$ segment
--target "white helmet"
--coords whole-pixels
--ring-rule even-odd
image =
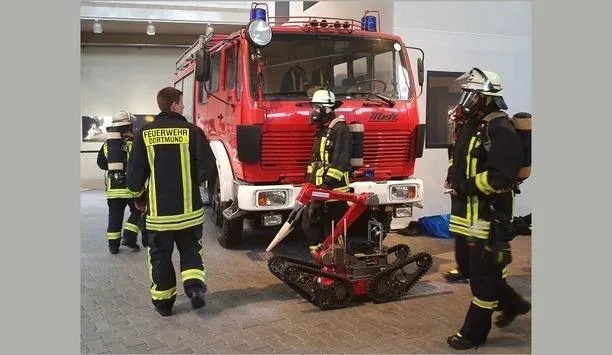
[[[310,102],[312,104],[322,104],[323,106],[330,107],[334,107],[337,103],[334,93],[328,90],[321,89],[323,90],[319,90],[315,91]]]
[[[130,113],[131,112],[126,109],[121,109],[114,113],[114,116],[113,114],[111,127],[118,127],[131,124],[135,121],[136,117]]]
[[[462,89],[468,91],[475,91],[480,92],[484,95],[489,96],[502,96],[501,78],[497,73],[489,71],[483,71],[477,68],[474,68],[457,78],[456,81],[460,82]]]

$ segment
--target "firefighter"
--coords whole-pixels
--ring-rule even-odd
[[[202,230],[204,219],[204,210],[198,186],[208,179],[214,165],[214,157],[202,130],[186,120],[182,114],[184,109],[182,91],[167,86],[158,92],[157,99],[160,112],[153,121],[145,125],[135,137],[127,172],[127,187],[138,199],[139,208],[143,209],[146,204],[146,227],[148,234],[147,248],[151,286],[150,291],[152,302],[160,316],[171,316],[177,293],[177,285],[172,256],[175,243],[180,255],[180,274],[185,294],[191,299],[192,308],[196,309],[205,306],[205,294],[207,290],[203,260]]]
[[[135,117],[127,110],[123,109],[116,112],[112,119],[112,124],[109,128],[109,137],[98,151],[97,164],[101,169],[106,170],[105,183],[107,203],[109,208],[107,236],[110,253],[115,254],[119,253],[122,225],[123,225],[123,244],[129,247],[134,252],[140,251],[137,242],[137,237],[139,230],[138,222],[142,214],[136,209],[132,196],[125,186],[125,167],[131,151],[133,136],[132,128]],[[124,212],[127,205],[130,210],[130,215],[124,226],[123,224]]]
[[[462,327],[457,333],[448,337],[447,342],[452,348],[462,350],[478,347],[485,342],[490,331],[494,310],[502,310],[495,323],[500,327],[507,326],[517,316],[528,312],[532,306],[506,283],[507,267],[511,262],[510,240],[514,237],[510,229],[513,203],[513,190],[523,157],[521,142],[503,110],[508,109],[502,95],[500,77],[495,73],[474,68],[457,79],[462,83],[462,94],[457,108],[467,119],[460,130],[452,151],[452,164],[448,181],[452,197],[449,230],[454,234],[458,269],[461,274],[469,279],[473,297]]]
[[[313,95],[310,103],[311,107],[310,122],[317,126],[314,144],[312,150],[310,163],[307,168],[306,179],[318,187],[343,192],[350,192],[349,181],[351,150],[351,134],[343,116],[335,117],[335,109],[342,105],[342,101],[337,101],[333,92],[326,90],[316,90]],[[331,231],[331,223],[337,221],[344,215],[348,208],[347,201],[332,201],[320,202],[313,200],[305,210],[302,220],[302,227],[308,240],[311,252],[315,250],[318,244],[322,242]]]

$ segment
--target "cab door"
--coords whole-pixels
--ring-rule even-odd
[[[239,74],[239,57],[240,53],[239,46],[240,41],[236,40],[224,48],[223,59],[223,80],[222,91],[220,95],[226,102],[222,115],[224,116],[218,120],[218,129],[226,140],[230,142],[235,147],[236,126],[240,124],[241,120],[241,78]]]

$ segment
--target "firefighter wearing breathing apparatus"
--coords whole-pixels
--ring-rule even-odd
[[[122,109],[113,114],[112,124],[107,130],[107,139],[98,152],[97,161],[99,168],[107,171],[105,180],[106,196],[109,209],[107,235],[109,250],[113,255],[119,253],[120,241],[125,208],[128,206],[131,214],[123,227],[123,244],[129,247],[133,252],[140,251],[137,242],[137,236],[140,230],[138,226],[141,214],[136,208],[132,196],[126,187],[126,167],[132,146],[133,134],[132,130],[135,117],[127,109]]]
[[[517,316],[528,312],[532,306],[506,283],[507,267],[511,262],[510,241],[516,236],[512,229],[513,189],[522,161],[522,145],[504,111],[508,107],[503,99],[500,77],[495,73],[474,68],[457,79],[461,83],[462,95],[456,109],[456,115],[464,118],[453,148],[447,184],[451,191],[451,213],[449,229],[455,238],[455,253],[459,272],[469,279],[473,298],[461,329],[446,340],[451,348],[463,350],[477,347],[485,342],[490,331],[494,310],[502,310],[495,323],[500,327],[507,326]]]
[[[349,192],[349,175],[351,167],[351,149],[352,143],[350,130],[342,115],[336,116],[334,110],[342,105],[342,101],[337,101],[333,92],[326,90],[316,90],[313,95],[310,103],[311,107],[310,123],[317,126],[315,140],[312,150],[310,163],[307,168],[306,179],[318,187],[343,192]],[[331,223],[340,220],[348,208],[348,204],[344,201],[332,201],[320,202],[313,200],[306,208],[302,218],[302,227],[309,242],[311,251],[315,249],[318,243],[322,242],[331,231]]]

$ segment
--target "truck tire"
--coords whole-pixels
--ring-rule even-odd
[[[215,191],[213,199],[213,208],[215,216],[215,224],[217,228],[217,240],[222,247],[228,249],[234,248],[240,245],[242,241],[243,225],[243,218],[238,218],[230,221],[222,215],[222,211],[231,205],[231,202],[220,202],[220,195],[219,180],[217,177],[215,187]]]

